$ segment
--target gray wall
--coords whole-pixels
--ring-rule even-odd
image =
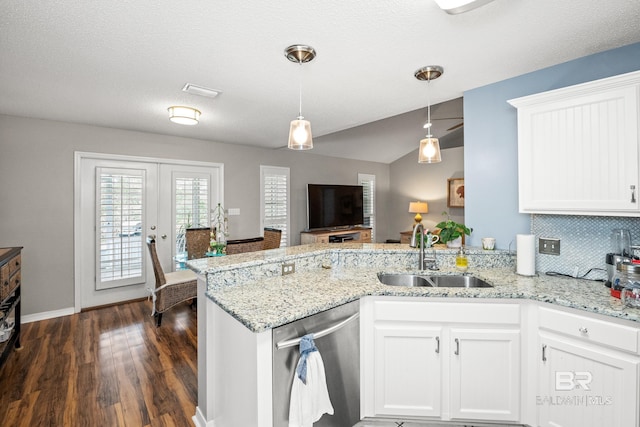
[[[388,229],[389,165],[325,157],[308,152],[263,149],[116,129],[0,115],[0,243],[0,247],[23,246],[23,315],[66,309],[74,306],[73,188],[74,166],[74,152],[78,151],[216,162],[225,164],[225,207],[240,208],[242,215],[230,217],[230,238],[239,238],[259,235],[259,165],[291,167],[291,228],[292,244],[299,244],[299,232],[306,227],[306,183],[357,183],[357,173],[376,174],[377,195],[378,239],[383,241],[391,236]]]
[[[442,162],[434,164],[418,164],[418,149],[397,160],[390,165],[390,180],[393,191],[390,197],[389,216],[389,226],[391,233],[395,233],[393,239],[400,239],[399,232],[410,230],[413,223],[415,214],[408,213],[409,202],[417,200],[428,202],[429,213],[422,215],[422,222],[426,228],[433,229],[437,223],[447,218],[441,214],[445,211],[457,222],[464,223],[464,208],[447,208],[447,187],[449,178],[455,178],[464,177],[463,165],[464,161],[464,147],[457,147],[441,150]]]

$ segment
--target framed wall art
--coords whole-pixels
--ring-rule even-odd
[[[448,181],[448,190],[447,207],[464,207],[464,178],[449,178]]]

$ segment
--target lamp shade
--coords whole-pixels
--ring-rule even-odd
[[[414,222],[415,220],[414,226],[421,222],[422,218],[421,214],[424,213],[428,213],[428,204],[425,202],[415,201],[417,202],[410,202],[409,209],[409,213],[415,213]]]
[[[436,163],[441,162],[441,156],[439,144],[439,139],[428,136],[420,141],[419,154],[419,163]]]
[[[190,107],[180,106],[172,106],[168,108],[170,120],[175,123],[186,125],[197,125],[201,114],[202,113],[198,110]]]
[[[296,150],[305,150],[312,149],[313,147],[311,128],[310,122],[306,120],[301,116],[291,122],[288,143],[288,148]]]
[[[422,202],[416,201],[418,202],[410,202],[409,209],[409,213],[420,213],[420,214],[424,213],[428,213],[428,203],[426,202]]]

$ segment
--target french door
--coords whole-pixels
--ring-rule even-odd
[[[75,268],[76,310],[144,297],[156,285],[146,245],[147,236],[155,236],[158,255],[164,271],[172,271],[176,268],[175,256],[184,250],[185,228],[210,226],[210,213],[213,206],[222,201],[222,189],[223,165],[198,162],[184,162],[83,153],[76,153],[75,218]]]

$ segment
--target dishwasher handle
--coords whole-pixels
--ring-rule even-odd
[[[359,313],[356,313],[351,316],[325,329],[313,334],[314,339],[320,338],[331,334],[337,331],[346,325],[353,320],[359,317]],[[275,345],[278,350],[298,345],[303,337],[298,337],[298,338],[280,341]]]

